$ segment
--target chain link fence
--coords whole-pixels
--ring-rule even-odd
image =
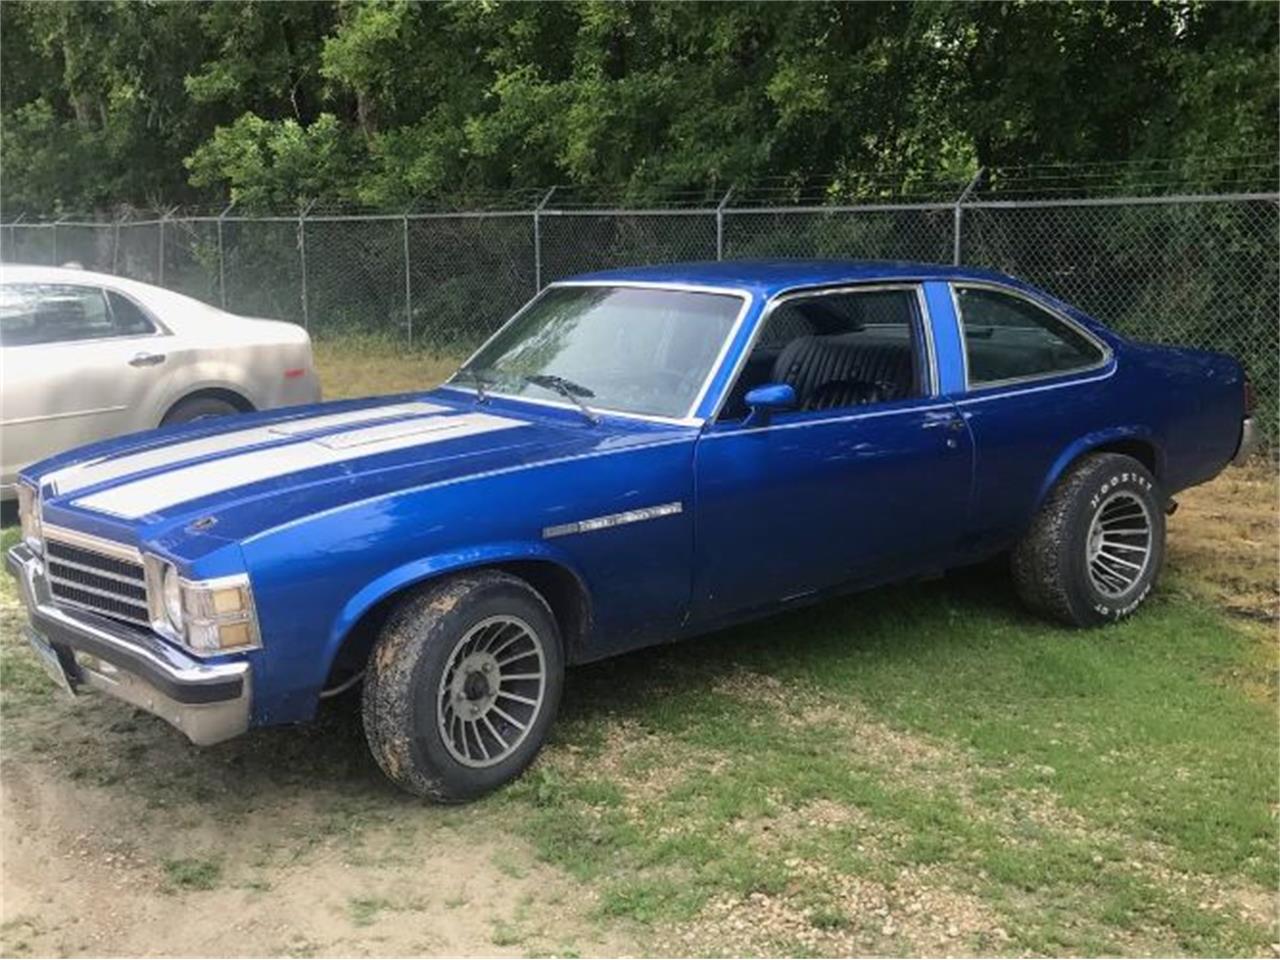
[[[415,348],[460,355],[474,347],[547,283],[590,270],[660,262],[768,257],[825,257],[958,263],[995,268],[1027,280],[1090,313],[1119,332],[1139,339],[1225,350],[1244,361],[1257,388],[1261,418],[1275,447],[1280,385],[1280,194],[1258,193],[1034,199],[985,196],[970,187],[949,202],[801,206],[730,204],[731,194],[712,207],[638,209],[552,205],[554,190],[539,205],[517,210],[275,217],[174,215],[114,222],[52,221],[0,223],[0,261],[59,265],[68,262],[173,288],[240,314],[278,318],[304,324],[316,339],[358,336],[391,339]]]

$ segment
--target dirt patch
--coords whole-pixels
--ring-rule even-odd
[[[790,889],[777,897],[757,892],[741,898],[719,897],[712,899],[692,922],[673,930],[666,947],[676,954],[731,956],[786,954],[845,956],[870,955],[930,955],[969,956],[997,949],[1010,938],[998,917],[977,898],[956,889],[939,872],[925,868],[904,870],[889,884],[863,878],[830,873],[815,863],[798,863]],[[826,892],[816,901],[810,892],[815,888]]]
[[[537,860],[529,846],[503,827],[500,805],[443,808],[421,803],[396,792],[375,769],[358,732],[358,715],[341,712],[306,729],[265,731],[205,751],[190,746],[163,722],[106,697],[83,697],[72,703],[54,692],[17,636],[17,602],[8,590],[0,593],[0,651],[6,671],[0,763],[0,955],[129,956],[523,956],[529,954],[615,955],[639,952],[625,925],[600,926],[594,918],[596,893]]]
[[[565,745],[553,745],[544,750],[539,762],[555,768],[567,778],[590,777],[606,781],[622,795],[621,808],[630,818],[638,819],[647,805],[660,800],[694,774],[713,775],[723,770],[727,759],[710,751],[698,750],[647,730],[634,721],[611,719],[605,729],[602,744],[597,751]]]
[[[1229,469],[1211,482],[1178,494],[1179,508],[1169,524],[1168,565],[1174,571],[1191,571],[1221,606],[1236,616],[1273,623],[1280,617],[1280,477],[1270,464],[1257,463],[1241,469]]]
[[[6,763],[1,791],[4,896],[0,914],[0,948],[7,955],[265,956],[524,955],[531,952],[595,954],[626,953],[632,945],[617,929],[606,933],[588,919],[594,896],[534,859],[523,844],[482,824],[424,825],[409,817],[365,833],[356,846],[327,835],[302,848],[282,840],[293,830],[324,832],[305,802],[282,796],[278,804],[227,824],[166,813],[139,816],[113,791],[79,785],[72,789],[37,765]],[[183,859],[157,857],[157,843],[168,846]],[[185,872],[174,865],[207,864],[206,873]]]

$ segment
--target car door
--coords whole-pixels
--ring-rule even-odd
[[[973,435],[977,451],[970,544],[977,555],[1004,548],[1027,526],[1060,457],[1080,438],[1117,420],[1110,380],[1115,368],[1109,347],[1086,328],[1020,290],[985,282],[952,283],[952,300],[964,341],[965,394],[957,400]]]
[[[139,419],[143,400],[165,374],[164,332],[140,307],[121,294],[97,286],[65,283],[0,283],[0,445],[3,449],[3,483],[12,483],[18,470],[31,463],[71,447],[155,424]]]
[[[691,616],[695,622],[712,622],[847,583],[868,584],[946,566],[956,553],[969,505],[973,450],[968,428],[953,404],[939,395],[925,300],[918,285],[902,284],[807,292],[776,301],[767,311],[724,406],[698,442],[695,460],[697,499],[695,575]],[[748,390],[772,381],[792,385],[798,406],[763,423],[752,422],[742,401]]]

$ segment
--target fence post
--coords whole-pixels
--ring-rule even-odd
[[[309,331],[309,314],[307,280],[307,267],[305,237],[305,218],[317,201],[313,199],[305,208],[300,211],[298,221],[298,243],[300,255],[301,279],[301,297],[304,329]]]
[[[955,202],[953,216],[953,265],[959,265],[961,261],[961,244],[962,206],[979,184],[985,172],[985,168],[980,167],[974,176],[966,186]]]
[[[162,287],[164,283],[164,239],[165,235],[164,230],[165,222],[169,215],[167,211],[161,215],[158,224],[158,277],[157,284]]]
[[[65,214],[52,224],[52,266],[58,266],[58,227],[66,218]]]
[[[17,236],[16,231],[18,226],[25,217],[25,212],[20,212],[17,217],[10,225],[10,256],[16,256],[16,252]]]
[[[403,234],[404,282],[406,318],[409,346],[413,345],[413,323],[411,293],[411,269],[409,235],[409,220],[406,212],[402,219]]]
[[[717,261],[723,260],[723,237],[724,215],[725,208],[733,193],[734,188],[731,185],[718,205],[715,212],[716,222],[716,257]]]
[[[219,215],[217,221],[217,239],[219,282],[220,304],[222,309],[226,310],[225,271],[225,263],[223,229],[224,219],[234,206],[236,201],[233,199]]]
[[[121,226],[126,215],[122,209],[114,222],[113,237],[112,266],[111,273],[119,275],[118,263],[120,232]]]
[[[540,292],[542,288],[541,276],[542,272],[541,241],[541,232],[540,227],[542,211],[550,201],[557,188],[553,185],[535,208],[533,214],[534,244],[535,294]]]

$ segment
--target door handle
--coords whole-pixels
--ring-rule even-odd
[[[957,432],[964,430],[966,425],[962,416],[948,412],[939,414],[929,414],[922,426],[926,429],[944,428]]]
[[[163,363],[166,358],[164,354],[159,354],[147,352],[140,352],[128,361],[129,365],[136,367],[143,367],[154,366]]]

